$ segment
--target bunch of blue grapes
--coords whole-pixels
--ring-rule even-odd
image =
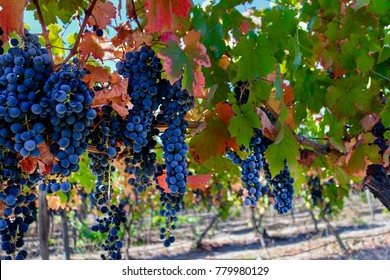
[[[272,179],[271,184],[273,188],[273,194],[275,199],[275,203],[274,207],[280,215],[288,213],[288,211],[292,209],[293,205],[294,190],[293,185],[294,179],[290,175],[290,173],[286,162],[285,160],[284,168],[281,172]]]
[[[389,130],[389,128],[387,128],[383,125],[382,121],[379,121],[371,130],[372,135],[376,137],[375,141],[374,139],[374,144],[378,146],[380,149],[380,153],[382,156],[389,147],[389,144],[384,135],[387,130]]]
[[[79,170],[79,165],[80,157],[88,148],[87,137],[89,134],[89,127],[97,116],[96,112],[91,106],[94,94],[82,80],[85,75],[85,71],[79,70],[76,66],[66,63],[58,73],[53,73],[47,81],[44,87],[45,95],[38,104],[33,105],[32,111],[39,117],[50,121],[49,126],[51,130],[50,149],[58,161],[52,168],[52,173],[56,175],[60,180]],[[48,186],[54,191],[49,181]]]
[[[320,180],[318,176],[315,177],[311,176],[308,181],[308,185],[310,189],[309,189],[312,201],[312,204],[314,207],[320,205],[318,204],[322,204],[324,199],[323,198],[322,194],[323,190]]]
[[[264,136],[263,131],[259,129],[254,129],[254,135],[251,139],[250,145],[248,149],[243,148],[243,150],[249,153],[249,154],[245,159],[241,159],[237,153],[231,149],[227,149],[226,154],[227,158],[233,161],[233,164],[240,165],[241,169],[241,179],[248,193],[244,200],[244,205],[248,207],[256,207],[257,202],[267,191],[267,186],[263,186],[261,182],[261,171],[264,166],[264,161],[263,154],[266,148],[263,143]]]
[[[154,139],[160,132],[152,127],[155,121],[155,113],[159,108],[161,103],[162,97],[158,90],[158,83],[161,78],[162,65],[159,59],[155,56],[155,52],[144,46],[138,51],[130,52],[126,53],[126,61],[121,61],[116,64],[119,74],[129,78],[128,93],[133,106],[129,110],[129,114],[126,118],[126,124],[124,134],[124,145],[132,149],[132,158],[126,160],[126,172],[135,176],[129,180],[129,183],[135,187],[138,192],[144,192],[151,184],[151,180],[155,166],[156,156],[153,150],[157,143]]]
[[[46,129],[46,120],[42,119],[33,112],[34,108],[40,101],[43,96],[43,88],[45,81],[51,74],[51,60],[47,50],[41,47],[37,36],[31,34],[26,31],[22,41],[15,39],[10,39],[10,47],[6,54],[1,51],[0,58],[0,179],[2,186],[0,193],[0,199],[5,208],[0,217],[0,223],[1,247],[7,255],[6,259],[25,259],[28,253],[23,249],[24,241],[24,236],[30,225],[35,219],[31,208],[37,197],[35,193],[35,186],[42,177],[37,168],[26,171],[23,169],[26,159],[28,164],[28,158],[36,158],[40,156],[40,146],[45,140],[43,134]]]
[[[188,146],[185,140],[186,131],[188,126],[185,117],[188,111],[194,108],[194,97],[190,95],[188,91],[181,89],[181,82],[180,80],[171,87],[168,82],[165,81],[159,86],[164,88],[164,99],[161,108],[162,113],[159,121],[164,123],[168,126],[164,132],[160,136],[162,143],[164,163],[166,168],[166,182],[168,186],[169,192],[166,192],[160,187],[160,198],[163,207],[159,213],[166,218],[166,226],[161,228],[161,238],[164,239],[163,245],[167,247],[176,240],[171,232],[176,227],[172,223],[177,221],[177,213],[182,210],[183,201],[183,197],[186,192],[186,188],[188,173],[186,157]]]
[[[108,206],[105,205],[100,208],[101,212],[107,216],[105,217],[96,219],[97,224],[92,226],[92,231],[103,233],[107,233],[106,239],[102,245],[102,248],[106,253],[100,255],[102,259],[118,260],[122,259],[122,255],[120,251],[123,246],[123,242],[119,238],[120,225],[126,223],[126,212],[124,209],[124,204],[119,204],[119,206],[114,205]]]

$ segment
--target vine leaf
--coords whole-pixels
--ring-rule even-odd
[[[147,23],[145,27],[145,30],[150,33],[158,32],[161,34],[165,32],[174,32],[174,24],[175,16],[183,18],[187,18],[192,5],[191,6],[191,1],[187,0],[146,0],[146,5],[145,9],[148,11],[146,15]]]
[[[109,72],[109,68],[105,68],[101,66],[96,66],[88,64],[87,63],[86,68],[90,73],[85,76],[84,80],[87,84],[92,85],[97,82],[100,83],[104,83],[108,81],[110,77]]]
[[[37,145],[37,147],[40,151],[40,155],[38,158],[38,165],[40,170],[40,174],[44,175],[49,174],[50,174],[52,166],[58,163],[55,157],[52,153],[49,146],[46,142],[42,142],[41,144]]]
[[[274,57],[275,48],[265,35],[257,35],[250,31],[249,35],[243,38],[242,39],[233,50],[233,53],[241,59],[237,62],[238,68],[238,74],[234,82],[239,80],[243,81],[247,80],[251,80],[255,77],[265,77],[275,69],[276,60]]]
[[[227,147],[238,149],[238,146],[235,138],[231,136],[228,128],[231,118],[233,118],[234,114],[232,107],[228,104],[224,104],[220,102],[217,105],[214,111],[207,114],[206,117],[206,125],[205,129],[191,139],[189,144],[191,153],[195,161],[202,163],[216,155],[220,154],[224,154]]]
[[[196,96],[200,98],[205,97],[203,93],[203,88],[205,84],[205,79],[202,70],[202,66],[207,67],[211,66],[209,57],[207,54],[205,46],[200,43],[200,32],[198,31],[191,30],[183,39],[185,46],[184,51],[180,46],[180,44],[176,37],[177,36],[166,34],[164,37],[167,47],[159,50],[158,56],[164,60],[164,67],[167,77],[172,84],[179,80],[182,76],[182,86]]]
[[[370,133],[359,135],[359,136],[355,145],[350,149],[345,157],[345,164],[346,162],[345,170],[349,173],[357,176],[364,177],[368,165],[372,163],[377,164],[381,163],[382,159],[379,153],[380,149],[377,145],[372,145],[375,139],[375,137]]]
[[[19,33],[23,32],[23,20],[24,10],[29,0],[0,0],[0,25],[5,34],[6,38],[11,32],[15,31]]]
[[[361,126],[363,127],[364,131],[370,131],[380,120],[380,116],[376,113],[368,113],[360,122]]]
[[[112,19],[116,17],[116,9],[114,5],[109,1],[103,2],[99,0],[96,4],[93,10],[93,16],[95,17],[90,17],[87,22],[89,26],[92,26],[96,24],[98,25],[100,29],[105,29],[111,23],[111,19]]]
[[[282,124],[281,130],[279,132],[273,144],[268,147],[265,153],[265,157],[268,162],[270,166],[271,175],[276,176],[284,167],[284,161],[287,160],[287,163],[291,171],[295,172],[297,160],[300,156],[299,149],[298,151],[299,146],[295,137],[290,129],[286,124]]]
[[[102,105],[111,105],[114,110],[122,117],[127,116],[129,112],[127,106],[130,99],[129,95],[127,93],[128,81],[128,77],[118,83],[111,83],[110,87],[105,88],[102,90],[95,92],[95,96],[92,105],[94,107],[99,107]]]
[[[253,134],[253,128],[260,128],[261,123],[259,117],[255,111],[253,104],[248,103],[241,106],[241,109],[236,103],[233,107],[236,116],[233,117],[230,123],[229,128],[231,135],[237,139],[237,143],[240,147],[242,145],[248,147]]]
[[[214,174],[203,174],[201,175],[194,175],[188,176],[188,184],[187,186],[192,190],[204,190],[207,186],[209,182],[213,175]]]
[[[29,174],[33,174],[37,168],[38,160],[37,158],[33,158],[30,156],[23,158],[20,162],[21,169],[27,173]]]
[[[95,34],[91,32],[88,32],[84,34],[82,42],[79,45],[80,52],[83,57],[86,57],[91,54],[95,59],[99,59],[103,62],[103,59],[112,57],[112,54],[114,50],[114,48],[111,42],[107,42],[107,38],[104,36],[99,38]]]

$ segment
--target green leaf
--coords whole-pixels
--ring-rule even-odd
[[[299,156],[299,146],[296,139],[294,135],[290,129],[286,124],[282,124],[281,130],[279,132],[273,144],[268,147],[265,154],[265,157],[270,166],[271,175],[276,176],[284,167],[284,161],[287,160],[287,163],[290,169],[294,174],[296,170],[297,160]]]
[[[276,63],[276,60],[274,56],[275,48],[272,44],[267,38],[264,34],[257,35],[253,32],[250,32],[248,36],[241,39],[241,40],[232,51],[237,57],[241,57],[237,63],[238,67],[238,74],[234,82],[241,80],[244,81],[266,76],[273,71]]]
[[[300,49],[299,34],[298,29],[296,33],[296,34],[293,40],[293,42],[295,57],[293,63],[293,67],[296,71],[299,68],[302,62],[302,53]]]
[[[60,35],[61,31],[62,33],[62,27],[61,27],[57,24],[51,24],[48,26],[49,32],[49,41],[50,41],[53,48],[52,50],[54,55],[56,55],[61,56],[65,54],[64,44],[61,36]]]
[[[224,174],[226,173],[232,176],[239,178],[240,176],[240,170],[238,166],[234,164],[233,163],[233,162],[222,155],[217,155],[213,157],[212,157],[206,161],[205,160],[204,164],[207,168],[216,173],[220,173]]]
[[[236,116],[231,119],[229,126],[229,130],[232,136],[237,138],[237,143],[240,147],[242,145],[248,148],[251,139],[253,135],[253,128],[259,128],[261,123],[258,115],[254,110],[254,105],[249,103],[242,106],[241,105],[241,109],[236,105],[233,106]]]
[[[375,60],[372,56],[368,54],[368,51],[362,50],[356,60],[358,69],[363,73],[372,69],[375,62]]]
[[[276,79],[275,83],[276,93],[276,100],[281,100],[283,93],[281,82],[281,75],[280,71],[280,67],[279,63],[276,67]]]
[[[379,54],[378,60],[378,64],[383,62],[389,59],[390,57],[390,46],[388,45],[384,45]]]
[[[335,114],[340,117],[351,117],[357,114],[358,111],[365,112],[370,111],[373,98],[371,91],[367,90],[367,81],[365,77],[351,77],[337,80],[334,86],[328,87],[328,92],[326,98],[327,103]]]
[[[250,81],[250,91],[249,100],[255,103],[257,103],[269,99],[271,91],[271,84],[267,81],[259,79],[255,80]]]
[[[388,101],[387,100],[386,105],[381,113],[382,122],[385,127],[390,127],[390,102]]]

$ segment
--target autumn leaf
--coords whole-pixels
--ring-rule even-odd
[[[37,158],[33,158],[30,156],[23,158],[20,162],[21,169],[27,173],[29,174],[33,174],[34,173],[36,169],[38,164],[38,160]]]
[[[204,190],[207,186],[208,183],[213,175],[214,174],[204,174],[200,175],[191,175],[187,177],[187,182],[188,180],[187,187],[193,191],[198,190]],[[170,191],[167,183],[166,180],[167,177],[165,171],[162,175],[158,177],[159,185],[164,191],[166,193],[170,193]]]
[[[204,174],[200,175],[192,175],[188,176],[188,185],[187,183],[188,188],[189,188],[194,191],[197,190],[204,190],[209,182],[213,174]]]
[[[302,149],[304,150],[300,150],[300,159],[297,161],[302,165],[304,165],[309,168],[311,167],[317,156],[317,155],[314,151],[306,149]]]
[[[278,132],[276,128],[269,119],[267,115],[262,109],[258,108],[256,109],[257,113],[259,116],[261,120],[261,125],[265,136],[271,140],[274,140]]]
[[[100,29],[104,29],[109,25],[110,25],[112,19],[116,17],[116,9],[114,5],[109,1],[103,2],[99,0],[96,4],[93,10],[93,17],[90,17],[87,22],[89,26],[98,25]]]
[[[206,115],[206,125],[205,129],[191,139],[190,144],[190,151],[194,159],[200,163],[205,161],[218,154],[224,154],[227,147],[238,149],[238,146],[235,138],[231,136],[228,127],[229,127],[230,119],[234,117],[234,112],[230,104],[219,103],[214,111],[211,112]]]
[[[86,32],[83,37],[82,41],[79,45],[80,52],[83,57],[86,57],[91,54],[95,59],[99,59],[103,61],[103,59],[111,58],[114,50],[114,48],[112,44],[105,36],[99,37],[97,37],[94,33],[90,32]]]
[[[187,18],[192,5],[191,6],[191,1],[187,0],[146,0],[146,10],[148,11],[146,15],[147,23],[144,29],[149,33],[159,32],[161,34],[165,32],[174,32],[175,30],[173,29],[174,25],[175,16],[185,18]]]
[[[360,122],[361,126],[363,127],[364,131],[370,131],[380,120],[380,115],[376,113],[368,113]]]
[[[92,107],[98,107],[102,105],[110,105],[120,116],[124,117],[128,115],[128,109],[126,106],[130,100],[130,98],[127,92],[128,82],[128,77],[119,83],[111,84],[109,88],[105,88],[102,90],[95,92],[95,96],[93,100]]]
[[[23,27],[24,19],[23,21],[24,10],[29,0],[0,0],[0,26],[4,32],[6,38],[11,32],[15,31],[20,34],[22,34],[24,26]]]
[[[183,38],[185,46],[184,50],[181,48],[180,43],[176,40],[174,36],[170,37],[166,40],[167,47],[159,50],[158,56],[164,60],[164,67],[167,77],[172,84],[182,78],[182,82],[183,88],[187,89],[198,98],[204,98],[203,88],[205,84],[205,79],[202,70],[202,66],[207,67],[211,66],[209,57],[207,54],[205,46],[200,43],[200,32],[192,30]]]
[[[101,66],[95,66],[87,64],[86,67],[86,68],[90,73],[85,76],[84,80],[87,84],[92,85],[97,82],[100,83],[104,83],[108,81],[110,76],[109,73],[109,69]]]
[[[46,174],[50,174],[52,166],[58,163],[54,155],[51,153],[49,145],[45,142],[40,143],[42,144],[37,145],[37,147],[40,151],[40,155],[38,158],[38,162],[40,173],[40,174],[44,175]]]

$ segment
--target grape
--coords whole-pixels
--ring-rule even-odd
[[[101,212],[106,214],[106,217],[104,219],[100,218],[96,219],[97,223],[91,227],[91,230],[102,233],[108,233],[105,241],[102,245],[102,247],[106,253],[101,255],[101,259],[109,259],[116,260],[122,259],[122,256],[119,250],[123,247],[123,243],[119,240],[119,229],[122,224],[126,223],[126,213],[124,210],[124,204],[120,203],[119,206],[112,205],[108,208],[107,206],[103,206],[100,208]]]
[[[96,36],[98,37],[102,37],[103,35],[103,30],[101,29],[97,29],[96,32]]]

